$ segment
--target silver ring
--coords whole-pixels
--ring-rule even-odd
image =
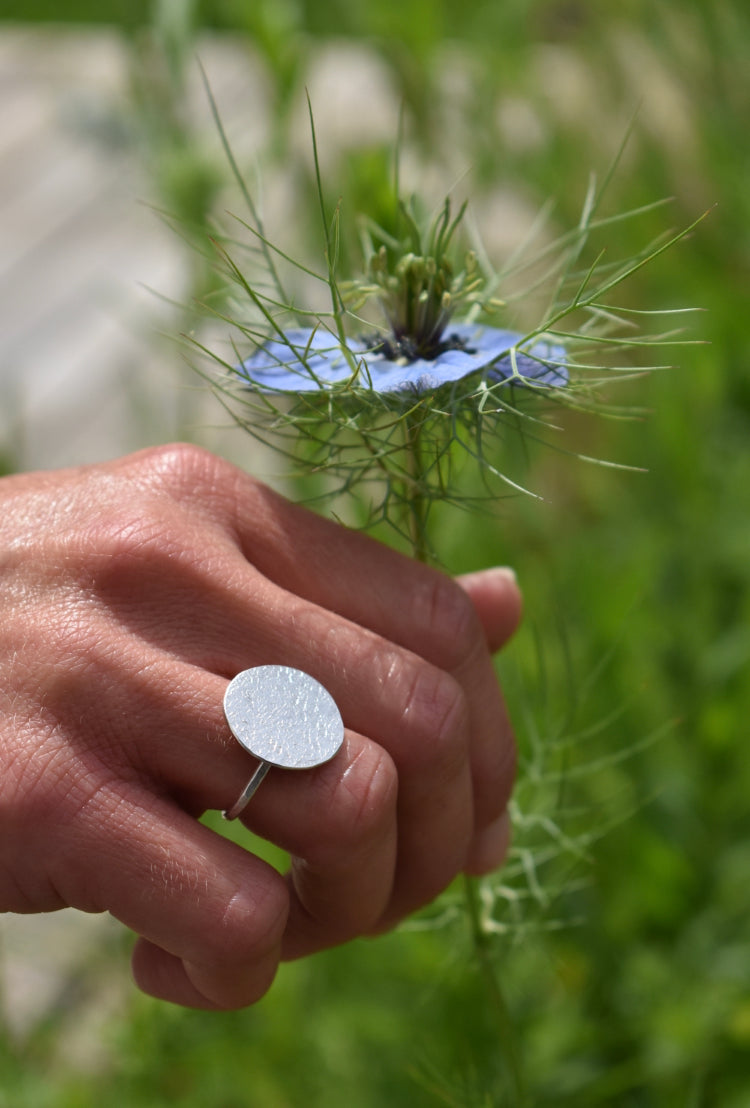
[[[321,765],[333,758],[343,743],[344,725],[338,708],[331,694],[315,679],[303,671],[285,666],[270,665],[255,667],[242,671],[229,683],[224,696],[224,714],[231,732],[243,748],[260,760],[259,764],[235,803],[223,813],[225,819],[232,820],[241,814],[272,766],[290,769],[305,769]]]

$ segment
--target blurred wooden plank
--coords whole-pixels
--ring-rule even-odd
[[[133,118],[129,97],[132,59],[125,42],[112,31],[9,28],[0,29],[0,387],[0,443],[15,449],[22,468],[48,467],[103,459],[179,433],[175,389],[195,382],[175,378],[176,357],[167,355],[155,332],[174,328],[173,316],[146,287],[179,301],[189,295],[182,243],[149,207],[154,191],[142,164],[137,135],[127,133]],[[219,38],[206,40],[199,48],[228,129],[243,150],[266,140],[267,108],[262,77],[250,63],[243,44]],[[206,143],[219,153],[219,144],[197,68],[191,76],[189,112]]]

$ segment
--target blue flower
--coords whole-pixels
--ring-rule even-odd
[[[266,341],[236,371],[250,385],[267,391],[309,392],[348,382],[356,386],[385,394],[405,392],[425,393],[484,369],[488,382],[513,382],[534,386],[563,387],[569,380],[565,351],[561,346],[542,340],[518,349],[525,336],[514,332],[465,323],[449,326],[444,350],[433,359],[409,359],[388,357],[387,347],[379,352],[361,340],[347,339],[347,348],[353,356],[355,370],[336,339],[324,329],[293,329],[285,333],[284,339]]]

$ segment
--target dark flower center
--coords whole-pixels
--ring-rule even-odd
[[[476,354],[476,349],[469,346],[465,337],[453,333],[432,344],[426,349],[413,338],[407,335],[379,338],[374,335],[363,336],[362,340],[373,354],[381,355],[391,361],[401,364],[410,364],[420,359],[432,361],[449,350],[459,350],[469,354]]]

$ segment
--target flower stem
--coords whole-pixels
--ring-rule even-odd
[[[464,895],[473,948],[489,997],[500,1038],[500,1045],[513,1095],[513,1103],[519,1108],[527,1104],[525,1085],[511,1015],[498,979],[492,954],[490,938],[482,923],[481,902],[478,878],[467,875],[463,875]]]
[[[504,1059],[512,1095],[512,1108],[521,1108],[528,1103],[516,1040],[509,1009],[499,982],[492,953],[490,936],[483,923],[479,879],[465,874],[463,880],[465,907],[474,954],[488,995],[499,1037],[500,1050]],[[424,493],[425,483],[425,463],[421,439],[423,420],[419,409],[405,417],[405,431],[404,442],[406,478],[403,495],[408,515],[408,529],[414,559],[429,564],[433,559],[427,529],[430,500]]]
[[[405,440],[406,468],[408,479],[404,486],[404,498],[408,512],[408,529],[413,555],[416,560],[428,564],[432,561],[431,552],[427,536],[427,521],[429,506],[429,501],[424,492],[424,462],[421,444],[422,420],[419,411],[415,414],[408,414],[405,418]]]

